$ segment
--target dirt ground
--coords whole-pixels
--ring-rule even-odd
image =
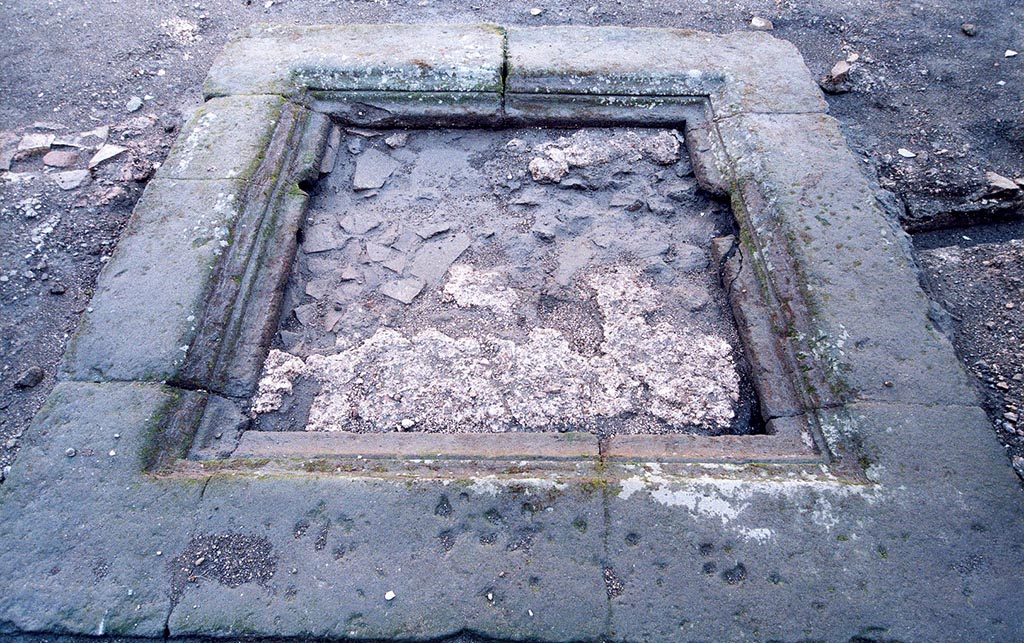
[[[1,0],[0,13],[0,467],[15,459],[20,436],[53,385],[56,363],[88,302],[92,285],[153,168],[163,159],[179,125],[200,102],[200,84],[213,58],[233,31],[254,22],[493,22],[505,25],[565,24],[687,27],[719,32],[748,29],[754,15],[774,22],[774,35],[795,42],[815,76],[823,78],[842,60],[851,67],[840,81],[829,84],[830,111],[841,121],[848,141],[883,188],[897,196],[886,200],[909,230],[963,224],[1021,215],[1021,191],[986,172],[1012,179],[1024,175],[1024,56],[1009,53],[1024,50],[1024,3],[1019,0],[928,1],[866,0],[749,0],[729,2],[706,0],[592,0],[580,3],[546,0],[495,3],[430,0],[220,0],[204,2],[166,2]],[[1005,417],[1007,406],[1024,400],[1020,328],[1022,252],[1019,227],[977,245],[967,231],[925,245],[952,244],[962,267],[953,280],[940,278],[941,263],[925,258],[933,295],[950,307],[950,329],[970,368],[981,374],[994,424],[1010,455],[1023,456],[1018,432],[1024,428]],[[30,133],[39,149],[59,139],[80,145],[77,155],[49,157],[62,168],[44,167],[41,150],[12,154]],[[116,155],[90,169],[86,167],[103,140]],[[960,300],[966,308],[986,308],[977,325],[956,309]]]

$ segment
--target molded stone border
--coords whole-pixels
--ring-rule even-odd
[[[932,326],[904,234],[884,213],[792,45],[758,34],[714,35],[678,30],[355,25],[343,27],[256,27],[228,46],[207,81],[208,102],[189,123],[137,207],[124,238],[100,278],[93,303],[67,352],[63,376],[31,428],[10,477],[0,490],[0,638],[19,640],[34,634],[152,638],[300,637],[433,639],[467,631],[498,639],[548,641],[804,640],[880,636],[901,640],[1014,640],[1024,631],[1024,589],[1013,571],[1024,567],[1024,527],[1018,488],[949,342]],[[249,456],[203,462],[181,460],[191,448],[216,450],[210,428],[237,429],[241,422],[230,400],[252,388],[252,366],[274,327],[273,291],[286,276],[291,257],[266,250],[292,242],[307,199],[300,185],[316,175],[331,129],[327,116],[347,122],[378,125],[516,123],[535,119],[684,124],[698,175],[707,188],[730,196],[741,234],[715,244],[748,345],[775,347],[757,363],[768,374],[788,369],[796,392],[774,391],[775,375],[763,378],[762,398],[772,410],[775,436],[802,436],[801,421],[818,426],[821,442],[803,447],[835,458],[726,465],[687,461],[687,436],[630,444],[631,438],[612,440],[597,458],[592,436],[530,436],[534,458],[505,443],[501,457],[478,457],[456,437],[442,450],[405,445],[407,459],[388,464],[349,447],[346,436],[329,437],[331,455],[319,458],[271,435],[242,437]],[[269,575],[243,583],[188,555],[206,538],[244,538]],[[378,456],[388,456],[390,436],[374,436]],[[778,315],[758,317],[762,299]]]

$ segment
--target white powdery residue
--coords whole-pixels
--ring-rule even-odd
[[[749,540],[755,540],[760,543],[765,543],[771,540],[774,534],[770,529],[764,528],[754,528],[750,529],[740,529],[739,532],[742,536]]]
[[[585,130],[579,130],[570,137],[561,137],[555,141],[538,146],[535,151],[539,154],[531,160],[528,167],[534,180],[540,182],[559,182],[572,167],[588,167],[622,159],[636,162],[646,157],[665,166],[679,160],[680,146],[678,139],[665,129],[649,136],[642,136],[634,132],[622,132],[609,136],[599,136]]]
[[[633,494],[646,488],[647,484],[643,476],[638,475],[622,480],[620,484],[621,490],[618,496],[619,498],[624,500],[630,498]]]
[[[559,489],[563,489],[566,485],[557,481],[545,478],[528,477],[503,479],[496,476],[486,476],[473,479],[467,490],[477,494],[495,496],[502,491],[510,487],[514,487],[517,493],[523,493],[527,496],[536,493]]]
[[[409,335],[391,328],[380,328],[370,338],[332,355],[307,357],[303,373],[320,383],[320,391],[313,400],[306,429],[311,431],[350,430],[355,419],[385,430],[411,419],[423,430],[504,431],[524,427],[539,429],[648,411],[669,424],[722,430],[729,427],[739,395],[739,380],[728,343],[720,338],[674,331],[668,324],[649,325],[643,315],[659,308],[657,292],[640,282],[640,271],[621,267],[590,276],[587,284],[595,289],[604,324],[604,341],[596,355],[585,355],[573,349],[568,338],[558,329],[533,327],[524,343],[484,333],[455,338],[433,328]],[[485,295],[458,286],[487,273],[456,270],[448,292],[464,302]],[[493,305],[511,305],[511,299],[501,299]],[[493,284],[490,276],[476,282]]]
[[[283,402],[284,396],[291,393],[294,379],[305,372],[306,366],[302,359],[290,354],[273,348],[269,353],[264,365],[263,374],[259,382],[257,392],[252,401],[252,410],[256,413],[265,413],[278,410]]]
[[[761,503],[755,503],[755,498],[759,496],[787,498],[787,504],[799,507],[802,514],[807,514],[812,523],[828,532],[840,522],[842,511],[832,504],[854,495],[870,504],[878,500],[882,492],[879,488],[813,479],[796,478],[788,480],[748,481],[700,477],[702,478],[672,480],[654,471],[642,475],[634,476],[623,481],[619,497],[626,500],[638,491],[647,490],[652,500],[666,506],[684,508],[693,515],[719,519],[724,527],[729,528],[742,537],[764,543],[775,535],[769,528],[742,524],[747,509]]]
[[[196,124],[183,143],[181,157],[178,163],[178,171],[181,172],[186,170],[194,159],[196,152],[199,148],[208,138],[208,134],[213,122],[217,119],[217,114],[210,112],[200,117]]]
[[[448,280],[443,289],[445,295],[452,298],[458,306],[463,308],[476,307],[487,308],[497,313],[505,315],[510,314],[520,301],[515,290],[508,287],[507,276],[499,271],[476,270],[472,265],[458,264],[451,267],[448,272]]]

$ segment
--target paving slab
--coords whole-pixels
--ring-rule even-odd
[[[1020,511],[1020,488],[993,439],[984,411],[976,407],[858,404],[850,408],[849,426],[868,444],[873,457],[867,471],[872,484],[860,485],[792,475],[769,479],[738,479],[717,467],[706,466],[702,476],[674,477],[655,466],[641,467],[610,491],[609,562],[624,586],[621,595],[611,599],[611,640],[850,640],[859,635],[901,641],[1015,640],[1024,629],[1024,617],[1017,607],[1024,596],[1017,572],[1024,561],[1024,517]]]
[[[198,534],[250,533],[269,541],[276,571],[264,585],[253,583],[238,585],[203,579],[187,585],[169,621],[170,636],[220,636],[265,635],[418,640],[439,638],[467,631],[500,639],[571,641],[596,639],[604,629],[607,612],[602,564],[603,503],[600,491],[556,485],[546,479],[508,483],[484,478],[449,481],[354,480],[327,476],[317,478],[264,480],[216,478],[206,487],[196,528]]]
[[[258,25],[248,29],[227,45],[214,64],[203,88],[207,97],[241,94],[267,94],[296,95],[308,90],[331,91],[365,90],[407,92],[500,92],[502,84],[504,30],[492,25]]]
[[[286,101],[281,97],[270,95],[234,96],[209,100],[196,112],[185,126],[161,167],[160,176],[166,179],[249,179],[254,175],[263,159],[263,155],[278,124],[281,110]]]
[[[949,341],[929,319],[931,304],[920,287],[907,235],[884,213],[858,163],[845,144],[836,121],[825,115],[757,115],[722,119],[717,125],[730,166],[726,170],[733,183],[732,202],[737,218],[746,223],[783,307],[794,316],[805,316],[789,339],[805,346],[803,360],[824,371],[825,389],[815,391],[824,406],[843,399],[933,404],[978,404],[977,389],[958,361]]]
[[[233,241],[232,227],[245,203],[245,182],[225,179],[196,181],[157,178],[151,181],[139,201],[119,243],[97,281],[97,287],[78,332],[69,342],[62,368],[68,378],[79,380],[163,381],[174,376],[185,361],[215,279],[220,260]]]
[[[508,29],[508,68],[507,91],[512,106],[521,94],[594,94],[606,96],[709,96],[716,115],[726,116],[741,112],[795,113],[828,111],[824,100],[793,44],[760,33],[740,32],[721,35],[691,30],[612,27],[581,28],[566,27],[516,28]]]
[[[15,469],[0,490],[0,575],[4,580],[0,600],[0,632],[58,632],[162,638],[170,606],[170,574],[166,563],[188,540],[183,528],[200,497],[203,480],[153,480],[141,474],[170,404],[197,395],[153,384],[64,382],[57,385],[28,432]]]

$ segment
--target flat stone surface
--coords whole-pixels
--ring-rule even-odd
[[[724,147],[734,165],[734,175],[742,187],[742,203],[757,234],[769,247],[768,264],[791,261],[796,271],[793,287],[805,301],[814,327],[802,331],[813,350],[812,362],[824,368],[835,390],[821,394],[849,395],[851,399],[929,404],[977,404],[976,388],[958,361],[949,340],[929,321],[930,302],[920,288],[905,232],[884,214],[857,160],[847,148],[835,121],[824,115],[750,115],[727,119],[719,123]],[[772,277],[783,280],[790,279],[777,269]]]
[[[502,86],[503,30],[492,25],[340,25],[318,26],[265,25],[252,27],[226,46],[214,63],[203,90],[208,97],[235,94],[276,94],[291,95],[308,89],[334,91],[363,90],[473,92],[499,92]]]
[[[99,278],[96,289],[81,326],[68,345],[62,368],[68,378],[79,380],[135,380],[164,381],[173,376],[184,361],[204,309],[220,258],[231,242],[231,226],[243,204],[243,184],[237,180],[186,181],[155,179],[148,184],[118,245]]]
[[[275,96],[231,96],[209,100],[197,111],[183,128],[160,170],[160,177],[166,179],[249,179],[259,166],[278,122],[285,99]]]
[[[1024,617],[1018,607],[1024,595],[1018,572],[1024,560],[1020,488],[993,438],[984,411],[975,407],[935,407],[865,404],[852,406],[849,428],[868,444],[870,486],[786,476],[773,480],[722,479],[725,472],[709,464],[702,475],[675,477],[653,467],[641,468],[610,490],[608,559],[624,587],[621,595],[610,599],[612,640],[844,640],[872,632],[885,640],[922,641],[1013,640],[1024,628]]]
[[[183,393],[157,385],[118,383],[58,383],[28,432],[14,470],[0,489],[0,574],[5,582],[0,597],[0,631],[68,632],[161,638],[171,606],[169,561],[188,541],[185,529],[201,493],[202,481],[156,481],[142,475],[142,457],[151,449],[155,420],[161,418],[167,405]]]
[[[399,167],[399,163],[386,154],[375,149],[370,149],[358,157],[353,178],[353,189],[358,190],[367,190],[381,188],[394,171]]]
[[[253,582],[234,587],[208,578],[187,584],[169,622],[170,636],[243,634],[368,639],[434,639],[469,631],[499,639],[570,641],[596,639],[604,629],[607,609],[601,563],[602,493],[527,480],[510,484],[490,479],[468,479],[447,483],[423,479],[404,483],[326,477],[258,480],[217,478],[206,487],[197,524],[198,535],[240,533],[265,539],[272,548],[275,572],[263,586]]]
[[[487,435],[473,434],[432,435],[407,432],[412,424],[401,432],[362,434],[335,432],[324,434],[305,432],[247,431],[234,453],[234,457],[280,457],[313,456],[393,457],[496,458],[599,458],[598,437],[588,433],[536,433],[532,434],[512,433]]]
[[[792,44],[761,33],[743,32],[719,35],[689,30],[667,29],[637,29],[621,27],[574,27],[512,28],[508,30],[508,71],[507,88],[508,94],[583,94],[679,96],[709,96],[716,116],[724,116],[742,112],[824,112],[828,107],[798,52]]]

